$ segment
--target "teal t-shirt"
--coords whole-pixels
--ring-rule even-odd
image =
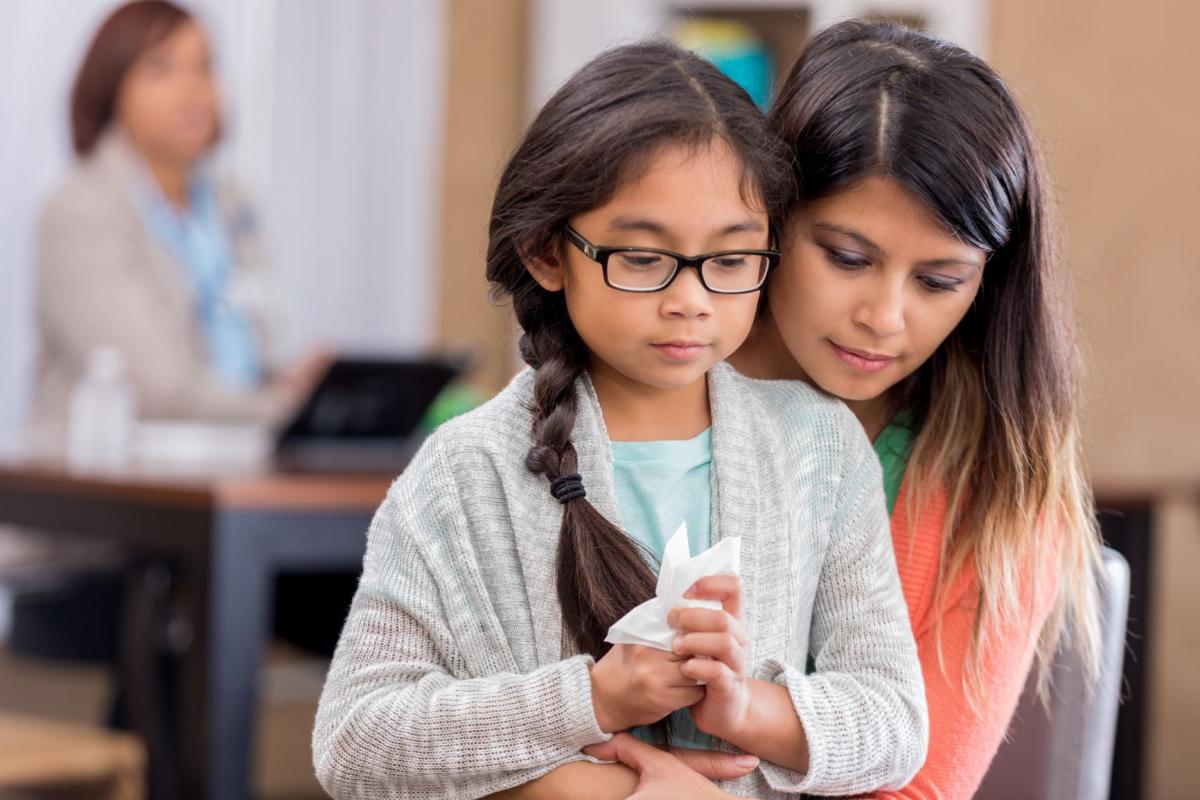
[[[636,442],[612,441],[615,494],[626,532],[647,548],[660,562],[667,542],[682,522],[687,523],[690,552],[694,555],[711,546],[711,481],[712,441],[710,428],[692,439]],[[708,749],[712,748],[712,738],[696,728],[686,708],[671,715],[672,745]],[[636,729],[632,732],[645,740],[649,738],[645,730]]]

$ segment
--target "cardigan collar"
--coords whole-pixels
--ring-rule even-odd
[[[728,536],[741,536],[742,607],[749,625],[757,604],[754,575],[759,561],[758,520],[761,501],[752,508],[732,508],[722,501],[723,497],[754,497],[760,465],[753,447],[753,418],[739,384],[743,379],[722,362],[709,371],[707,375],[713,432],[712,497],[712,538],[714,543]],[[564,631],[556,587],[555,565],[562,510],[545,485],[537,524],[532,530],[516,531],[518,550],[527,582],[533,627],[538,637],[537,648],[539,664],[552,663],[577,652]],[[586,375],[577,380],[577,414],[571,438],[578,457],[578,467],[590,501],[597,510],[620,527],[622,523],[614,487],[612,451],[599,403],[591,381]],[[550,631],[562,632],[560,636],[548,635]]]

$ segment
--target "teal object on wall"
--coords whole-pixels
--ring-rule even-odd
[[[772,63],[766,45],[748,25],[731,20],[692,18],[679,23],[672,31],[672,37],[680,44],[710,60],[725,74],[745,89],[755,103],[765,110],[770,100],[772,85]]]

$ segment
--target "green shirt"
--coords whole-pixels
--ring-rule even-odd
[[[889,515],[893,512],[906,470],[914,441],[916,437],[915,418],[910,410],[900,410],[874,440],[873,446],[881,464],[883,476],[884,488]]]
[[[666,544],[682,522],[687,523],[690,554],[695,555],[711,547],[711,489],[712,437],[710,428],[692,439],[632,442],[612,441],[614,488],[625,531],[652,553],[660,563]],[[712,738],[697,729],[686,708],[671,714],[672,745],[706,749],[712,748]],[[645,729],[634,729],[633,733],[644,739],[649,738]]]

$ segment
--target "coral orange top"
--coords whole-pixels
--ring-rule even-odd
[[[968,565],[949,588],[941,610],[940,642],[943,661],[939,664],[936,592],[947,500],[944,493],[932,496],[910,529],[905,485],[898,494],[891,522],[896,559],[923,670],[929,714],[930,736],[927,761],[912,781],[902,789],[872,795],[881,799],[928,800],[967,800],[977,790],[1005,734],[1031,668],[1040,631],[1055,602],[1058,571],[1043,583],[1044,590],[1034,599],[1031,585],[1021,604],[1021,624],[1006,625],[989,635],[980,673],[982,694],[972,709],[963,680],[973,630],[977,600],[977,578],[974,568]]]

